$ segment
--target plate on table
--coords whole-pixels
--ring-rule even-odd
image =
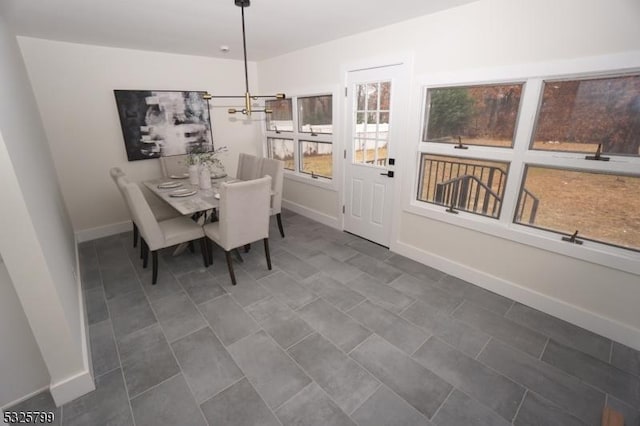
[[[166,189],[175,188],[183,186],[184,185],[180,182],[174,181],[168,181],[170,182],[166,182],[160,183],[157,187],[160,189]]]
[[[177,175],[170,175],[169,177],[172,179],[185,179],[189,177],[189,174],[187,173],[183,173],[185,174]]]
[[[211,179],[220,179],[225,177],[228,175],[225,173],[221,173],[217,174],[213,174],[211,175]]]
[[[219,200],[220,199],[220,195],[221,194],[217,193],[215,195],[214,193],[214,198]]]
[[[186,189],[181,189],[173,191],[169,194],[169,196],[174,197],[186,197],[194,195],[198,192],[194,189],[188,189],[184,188]]]

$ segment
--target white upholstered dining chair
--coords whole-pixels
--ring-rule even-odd
[[[236,281],[231,258],[231,251],[237,248],[259,240],[263,240],[268,269],[271,270],[271,262],[268,243],[271,177],[267,176],[259,179],[229,183],[221,183],[219,188],[220,198],[220,212],[219,221],[207,224],[203,227],[207,240],[209,259],[208,264],[212,264],[212,249],[210,245],[210,239],[225,251],[227,264],[232,283],[236,285]]]
[[[147,266],[149,251],[152,255],[152,284],[156,284],[158,272],[158,262],[157,253],[160,249],[196,240],[200,240],[203,259],[205,267],[209,265],[203,229],[200,225],[189,218],[182,216],[162,221],[157,221],[139,186],[135,183],[123,181],[124,177],[118,179],[122,185],[123,191],[134,221],[137,225],[141,236],[141,243],[143,250],[143,268]]]
[[[278,228],[282,238],[285,237],[281,216],[283,184],[284,162],[280,160],[267,158],[263,158],[260,162],[260,172],[259,174],[261,177],[267,175],[272,177],[272,192],[270,210],[270,216],[276,215]]]
[[[179,212],[170,206],[151,192],[144,188],[142,190],[143,194],[149,205],[157,221],[161,221],[182,216]],[[110,168],[110,174],[124,199],[124,193],[122,187],[117,180],[121,177],[125,178],[124,182],[128,182],[126,175],[121,169],[117,167]],[[132,216],[133,228],[133,246],[136,247],[138,239],[138,228]]]
[[[236,174],[236,178],[245,181],[256,179],[262,177],[260,168],[260,158],[250,154],[240,153],[239,156],[238,165]]]

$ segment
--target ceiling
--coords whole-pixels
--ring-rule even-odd
[[[1,0],[6,21],[10,22],[17,34],[54,40],[117,47],[237,59],[242,59],[242,46],[240,8],[236,7],[233,0]],[[253,0],[250,7],[245,10],[248,60],[258,61],[346,36],[468,3],[476,0]],[[226,55],[219,50],[221,45],[228,45],[230,50]]]

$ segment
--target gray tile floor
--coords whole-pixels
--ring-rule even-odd
[[[216,252],[213,266],[204,269],[199,252],[172,256],[170,249],[161,254],[159,283],[151,287],[150,271],[143,269],[129,233],[81,244],[81,269],[88,314],[91,350],[97,390],[56,410],[60,425],[479,425],[598,425],[605,403],[624,413],[627,425],[640,426],[640,353],[624,346],[410,260],[357,237],[327,227],[287,211],[284,216],[287,237],[283,240],[272,226],[272,272],[267,270],[261,245],[256,244],[237,267],[238,286],[231,286],[221,251]],[[55,409],[49,394],[41,394],[13,409]]]

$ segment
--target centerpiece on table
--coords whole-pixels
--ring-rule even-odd
[[[228,151],[227,147],[224,146],[213,151],[197,153],[189,153],[188,158],[190,181],[193,185],[198,184],[203,189],[207,189],[211,188],[211,178],[220,178],[226,176],[224,166],[218,157],[219,154]]]

